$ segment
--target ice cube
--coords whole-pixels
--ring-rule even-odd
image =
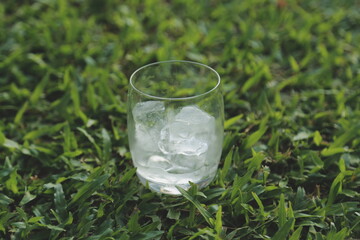
[[[143,149],[148,150],[152,150],[157,147],[156,143],[154,143],[154,141],[156,138],[156,132],[152,131],[153,130],[146,128],[144,125],[138,124],[136,125],[135,126],[135,135],[136,143],[137,147]]]
[[[145,102],[141,102],[136,104],[133,109],[132,112],[134,119],[135,123],[138,124],[142,124],[146,126],[151,127],[159,122],[163,122],[165,119],[165,107],[164,102],[160,101],[147,101]]]
[[[195,155],[199,155],[203,153],[207,150],[207,144],[203,140],[196,138],[195,133],[194,125],[190,125],[184,122],[174,122],[169,124],[162,129],[160,135],[160,140],[158,145],[161,151],[166,154],[174,154]]]
[[[190,124],[207,124],[214,120],[214,117],[213,117],[200,109],[196,106],[185,106],[187,107],[183,107],[179,113],[175,116],[175,120],[178,121],[182,122],[186,122]]]
[[[159,101],[149,101],[145,102],[141,102],[135,105],[132,111],[133,116],[135,124],[135,139],[137,143],[138,147],[147,150],[154,150],[158,148],[157,143],[160,138],[160,133],[161,129],[165,126],[165,107],[163,102]]]
[[[165,170],[169,169],[173,166],[172,165],[169,160],[161,156],[155,155],[154,155],[150,157],[147,163],[147,166],[150,168],[159,168]]]
[[[167,171],[167,172],[172,173],[182,174],[187,173],[191,173],[203,167],[205,163],[205,154],[201,154],[200,156],[195,155],[176,154],[171,156],[171,160],[172,166]]]
[[[207,141],[208,142],[210,134],[213,134],[215,127],[215,119],[211,116],[195,106],[187,106],[182,108],[179,113],[175,115],[174,120],[166,125],[160,132],[160,140],[158,144],[161,151],[165,154],[180,154],[192,156],[199,156],[207,151],[208,147]]]

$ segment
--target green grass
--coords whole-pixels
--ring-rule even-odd
[[[115,1],[49,0],[23,1],[1,0],[0,5],[0,239],[256,239],[360,239],[360,27],[359,2],[355,0],[311,1],[283,1],[247,0],[239,1],[151,0]],[[226,127],[222,158],[216,178],[209,187],[199,190],[194,186],[179,197],[160,195],[151,192],[137,180],[128,147],[126,125],[126,99],[128,78],[135,69],[150,62],[169,59],[180,59],[202,62],[215,68],[222,75],[226,115]]]

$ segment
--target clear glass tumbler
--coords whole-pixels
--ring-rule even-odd
[[[135,71],[130,78],[130,85],[128,95],[128,132],[130,149],[134,165],[137,169],[137,175],[142,183],[149,186],[152,190],[163,193],[176,195],[180,194],[176,186],[186,189],[190,187],[189,182],[195,183],[201,188],[207,186],[213,179],[217,170],[222,151],[224,112],[223,100],[220,83],[220,76],[215,70],[205,65],[195,62],[174,60],[149,64]]]

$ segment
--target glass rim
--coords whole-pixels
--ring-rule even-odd
[[[221,78],[217,71],[209,66],[198,62],[183,60],[167,60],[165,61],[159,61],[144,65],[136,70],[131,74],[130,79],[129,81],[132,88],[140,94],[145,96],[149,98],[160,100],[166,100],[177,101],[194,99],[202,97],[218,89],[221,83]],[[149,94],[146,93],[135,87],[133,80],[135,75],[141,71],[142,70],[149,67],[156,65],[164,64],[165,63],[186,63],[206,68],[215,74],[217,79],[217,82],[215,86],[209,90],[203,93],[192,96],[186,97],[164,97],[156,96]]]

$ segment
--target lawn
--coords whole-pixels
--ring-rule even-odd
[[[360,239],[360,2],[356,0],[303,0],[143,0],[71,0],[1,0],[0,5],[0,239],[107,239],[274,239],[308,239],[325,240]],[[194,185],[178,197],[155,194],[140,184],[131,161],[127,139],[126,104],[129,76],[139,67],[152,62],[171,59],[189,60],[204,63],[216,69],[222,77],[225,108],[225,135],[222,156],[216,178],[207,188],[199,189]]]

